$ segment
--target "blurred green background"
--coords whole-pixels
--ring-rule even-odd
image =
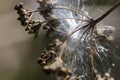
[[[53,80],[52,75],[50,76],[46,76],[42,71],[40,66],[36,63],[36,59],[40,56],[40,52],[44,49],[45,45],[45,40],[44,33],[42,30],[41,32],[38,39],[36,40],[34,40],[32,35],[28,35],[24,30],[24,29],[16,19],[17,19],[17,15],[15,10],[14,12],[14,6],[20,2],[22,2],[28,5],[34,9],[37,6],[36,1],[37,0],[0,0],[0,80]],[[120,8],[118,8],[105,19],[104,22],[107,25],[116,26],[116,28],[120,27]],[[93,7],[90,11],[91,16],[96,17],[97,17],[102,14],[102,13],[97,10],[98,9],[102,10],[103,12],[110,8],[112,6],[110,5],[100,5],[98,6],[96,5],[96,7]],[[97,0],[100,1],[96,4],[102,4],[108,3],[106,1],[113,3],[115,1],[113,0]],[[120,69],[118,67],[115,69],[119,69],[116,75],[118,75],[119,77],[118,72],[120,72]],[[117,33],[115,36],[119,36]],[[118,78],[115,80],[119,80]],[[92,11],[93,9],[94,11],[94,12]]]

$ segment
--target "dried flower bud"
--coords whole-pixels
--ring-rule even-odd
[[[18,10],[22,8],[23,8],[23,3],[18,4],[20,5],[15,5],[14,9],[17,10]]]
[[[45,65],[49,63],[55,59],[56,55],[56,53],[55,52],[51,50],[46,50],[48,51],[44,51],[41,55],[40,58],[38,58],[37,62],[38,60],[38,64]]]
[[[29,22],[29,19],[31,15],[32,14],[28,12],[24,7],[23,3],[19,3],[21,4],[15,6],[15,11],[16,9],[19,16],[17,20],[19,20],[20,21],[22,26],[27,26]]]

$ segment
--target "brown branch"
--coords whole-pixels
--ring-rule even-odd
[[[100,17],[95,20],[95,22],[96,24],[102,20],[107,16],[114,10],[119,6],[120,6],[120,1],[116,4],[105,13]]]

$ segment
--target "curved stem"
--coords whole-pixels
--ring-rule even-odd
[[[84,22],[88,22],[88,20],[84,20],[79,18],[59,18],[57,19],[50,19],[53,20],[65,20],[70,19],[79,20]]]
[[[71,20],[69,19],[73,20],[71,19],[75,20],[79,20],[85,22],[90,22],[88,20],[84,20],[79,18],[60,18],[56,19],[46,20],[42,22],[40,21],[36,21],[38,24],[39,22],[43,23],[53,20],[68,20],[66,19]]]
[[[28,13],[32,13],[39,12],[39,10],[29,10]]]
[[[55,4],[55,6],[59,6],[67,8],[70,8],[76,11],[84,14],[89,18],[92,18],[84,12],[82,11],[78,8],[74,7],[70,5],[62,4]]]
[[[62,5],[61,7],[59,6],[57,6],[50,9],[60,9],[72,11],[80,14],[84,16],[90,20],[92,18],[85,13],[84,12],[77,9],[65,6]],[[28,11],[28,13],[34,12],[32,13],[37,12],[39,12],[40,9],[36,10]]]
[[[90,33],[90,55],[91,61],[92,71],[94,74],[94,59],[93,50],[93,46],[92,44],[93,40],[92,42],[93,37],[94,27],[92,27],[92,29]]]
[[[88,16],[88,15],[81,11],[75,9],[71,9],[71,8],[65,6],[64,8],[63,6],[59,7],[58,6],[52,9],[60,9],[72,11],[76,13],[78,13],[84,16],[90,20],[92,18]]]

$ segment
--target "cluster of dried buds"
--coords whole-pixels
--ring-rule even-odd
[[[33,14],[33,12],[24,8],[26,7],[22,4],[24,3],[20,3],[20,4],[15,6],[15,10],[17,10],[17,12],[19,15],[18,19],[16,19],[20,21],[22,26],[26,26],[25,32],[26,31],[28,31],[28,34],[35,34],[34,38],[37,38],[38,37],[38,33],[42,23],[42,21],[38,20],[40,21],[35,20],[32,18]]]
[[[61,45],[61,41],[59,39],[55,39],[54,42],[49,44],[48,49],[49,50],[44,51],[41,55],[39,59],[38,57],[38,64],[42,65],[43,66],[43,70],[44,70],[46,74],[56,73],[57,75],[64,78],[68,76],[68,75],[72,75],[72,73],[71,69],[68,68],[64,66],[63,60],[58,56],[57,52],[59,52],[58,46],[59,47]]]
[[[40,8],[39,6],[38,10],[34,11],[26,9],[24,5],[22,4],[24,3],[20,3],[20,4],[15,6],[15,10],[17,10],[17,12],[19,15],[18,19],[16,19],[20,21],[22,26],[26,26],[25,32],[26,31],[28,31],[28,34],[35,34],[34,38],[37,38],[38,36],[39,31],[40,27],[43,27],[44,30],[47,30],[46,35],[48,37],[52,36],[53,33],[60,24],[60,22],[55,16],[53,13],[52,7],[54,6],[51,4],[50,4],[49,0],[38,0],[39,5],[40,3]],[[42,17],[43,15],[44,20],[36,20],[33,18],[33,14],[36,12],[39,12]]]
[[[45,65],[49,63],[55,59],[56,58],[56,54],[54,50],[46,50],[42,53],[41,54],[40,58],[38,58],[38,64]]]
[[[31,15],[31,13],[27,13],[29,12],[25,9],[24,8],[23,3],[19,3],[21,4],[15,6],[15,10],[17,10],[17,12],[19,15],[18,19],[21,23],[22,26],[26,26],[29,22],[29,19]]]
[[[43,54],[42,52],[40,58],[38,58],[38,64],[45,65],[49,63],[57,57],[57,55],[58,49],[57,49],[61,43],[62,42],[58,39],[55,39],[53,43],[50,43],[47,50],[43,51]]]

